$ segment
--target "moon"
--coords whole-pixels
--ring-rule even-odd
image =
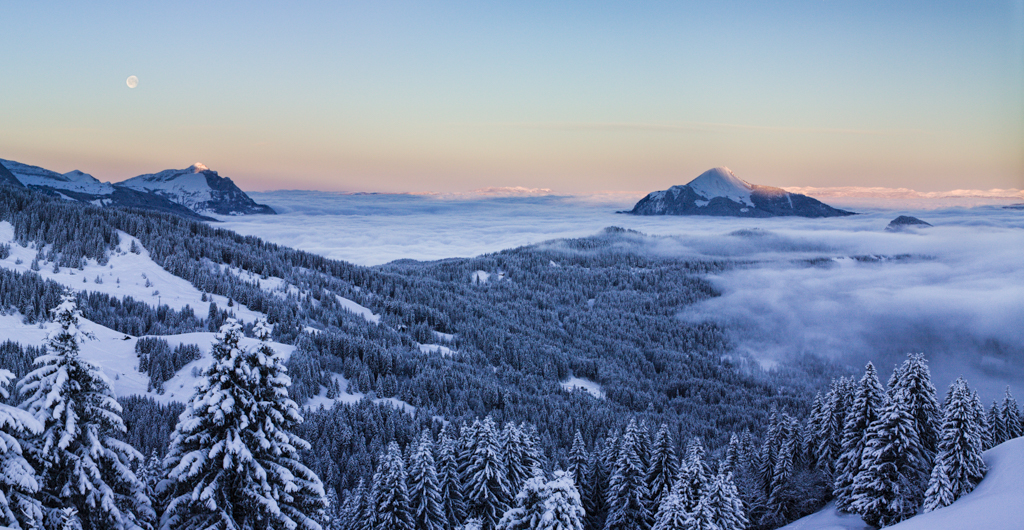
[[[132,75],[133,76],[128,77],[126,81],[126,83],[128,87],[133,89],[137,87],[138,85],[138,79],[136,76]]]

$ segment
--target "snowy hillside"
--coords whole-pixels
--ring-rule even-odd
[[[100,266],[95,260],[87,260],[87,264],[82,270],[64,267],[54,271],[52,264],[41,263],[38,273],[42,278],[55,281],[76,291],[98,292],[117,297],[129,296],[153,306],[164,305],[177,310],[190,306],[196,313],[204,314],[211,301],[217,304],[221,309],[230,309],[239,320],[250,323],[264,316],[237,303],[228,308],[228,298],[208,293],[206,302],[202,300],[203,294],[187,281],[168,272],[150,258],[148,250],[135,238],[121,232],[119,246],[109,254],[109,263]],[[30,271],[38,249],[20,246],[14,239],[13,225],[6,221],[0,221],[0,244],[10,244],[10,256],[0,260],[0,267],[20,272]],[[131,251],[133,243],[137,253]],[[0,329],[0,340],[3,333]]]
[[[951,505],[929,513],[920,514],[910,519],[887,528],[895,530],[960,530],[974,528],[989,530],[1018,530],[1024,526],[1024,515],[1020,512],[1024,502],[1024,437],[1018,437],[984,452],[984,459],[988,467],[987,475],[974,490]],[[782,530],[867,530],[873,528],[862,521],[859,516],[839,513],[833,503],[822,510],[785,526]]]
[[[221,176],[201,163],[197,163],[185,169],[171,169],[152,174],[141,175],[118,183],[117,186],[158,195],[198,213],[228,215],[255,214],[272,214],[276,212],[268,206],[257,204],[242,191],[229,179]]]
[[[716,167],[705,172],[685,185],[672,187],[667,190],[652,192],[638,202],[628,213],[639,215],[694,215],[751,217],[758,218],[782,216],[793,216],[817,218],[852,215],[852,212],[836,209],[807,196],[788,192],[779,188],[751,184],[738,178],[728,167]]]

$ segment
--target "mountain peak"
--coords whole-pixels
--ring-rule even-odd
[[[191,166],[187,170],[191,173],[198,173],[203,171],[207,171],[210,169],[201,162],[197,162]]]
[[[706,171],[686,185],[698,195],[709,200],[715,197],[724,197],[734,201],[743,203],[749,206],[754,206],[749,197],[754,187],[736,176],[729,168],[722,166]]]

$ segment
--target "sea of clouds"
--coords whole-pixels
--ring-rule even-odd
[[[976,194],[900,197],[899,193],[880,194],[874,203],[865,193],[829,196],[828,203],[860,212],[858,216],[823,219],[786,218],[752,219],[702,217],[640,217],[615,212],[629,209],[643,194],[613,193],[566,196],[543,190],[515,189],[462,194],[348,194],[296,191],[251,193],[255,201],[273,206],[281,215],[223,218],[225,228],[319,254],[364,265],[376,265],[399,259],[429,260],[471,256],[560,238],[591,236],[607,226],[620,226],[656,236],[650,251],[675,256],[752,261],[750,265],[709,277],[722,295],[689,308],[679,318],[692,321],[712,320],[723,324],[736,350],[768,367],[804,354],[818,355],[859,367],[871,359],[884,374],[910,350],[928,355],[939,392],[961,374],[990,401],[1009,383],[1024,399],[1024,210],[1003,208],[1017,197]],[[936,226],[909,233],[886,233],[885,226],[897,215],[914,215]]]

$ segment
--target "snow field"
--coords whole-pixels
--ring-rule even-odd
[[[353,393],[347,392],[348,380],[341,374],[334,373],[331,378],[338,384],[342,391],[333,399],[327,397],[327,389],[322,386],[318,395],[308,400],[303,407],[310,409],[316,409],[322,406],[325,408],[330,408],[336,403],[353,404],[357,403],[366,398],[366,394],[359,392]],[[371,401],[377,404],[388,404],[395,408],[400,409],[409,414],[414,414],[417,408],[404,401],[396,398],[376,398]]]
[[[599,399],[605,399],[606,395],[599,383],[586,379],[573,376],[561,383],[562,388],[566,391],[572,392],[578,389],[583,390],[595,397]]]

